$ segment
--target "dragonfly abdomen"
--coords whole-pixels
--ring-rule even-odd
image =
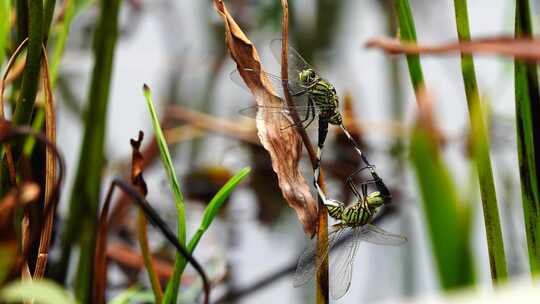
[[[326,208],[329,215],[337,220],[341,220],[343,211],[344,209],[343,205],[340,203],[329,200],[329,202],[325,203]]]
[[[361,226],[366,224],[371,220],[372,213],[367,211],[358,203],[347,208],[343,211],[341,219],[346,225],[351,226]]]

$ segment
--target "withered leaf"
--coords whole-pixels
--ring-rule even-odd
[[[140,151],[141,144],[144,137],[144,133],[139,130],[138,139],[130,139],[130,143],[132,147],[132,156],[131,177],[131,181],[134,186],[136,186],[143,195],[146,196],[148,192],[146,183],[143,177],[144,160],[143,156]]]
[[[262,144],[269,154],[272,160],[272,166],[278,177],[278,183],[283,195],[291,207],[295,209],[296,213],[304,228],[305,233],[311,235],[316,231],[317,206],[309,187],[299,169],[299,162],[302,150],[302,143],[298,134],[294,128],[290,128],[291,123],[286,116],[268,118],[261,117],[257,121],[258,136]],[[225,41],[232,58],[236,63],[238,69],[244,81],[254,96],[257,104],[261,106],[279,107],[284,103],[275,93],[277,88],[273,88],[263,72],[257,77],[252,77],[245,72],[245,68],[261,71],[261,63],[257,50],[232,17],[221,0],[214,0],[214,4],[218,12],[222,16],[225,26]],[[257,115],[271,115],[261,110]]]

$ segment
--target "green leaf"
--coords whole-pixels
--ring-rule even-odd
[[[461,59],[461,65],[472,133],[471,141],[473,157],[478,173],[483,211],[486,233],[489,258],[492,279],[498,282],[507,278],[507,267],[496,194],[491,162],[490,158],[488,136],[481,107],[473,59],[471,55],[462,54]],[[460,41],[470,41],[470,36],[467,5],[466,0],[454,0],[456,23],[458,35]]]
[[[515,104],[518,154],[522,200],[531,274],[536,275],[540,274],[540,179],[537,172],[540,165],[540,158],[537,154],[540,150],[540,132],[538,127],[540,123],[540,94],[538,82],[537,64],[515,60]],[[516,38],[533,37],[530,3],[526,0],[516,0],[515,34]]]
[[[22,79],[21,92],[18,99],[13,118],[14,125],[25,125],[30,122],[31,116],[33,110],[39,83],[42,51],[43,25],[43,13],[44,15],[43,1],[30,1],[28,4],[28,39],[26,64]],[[17,147],[14,147],[14,155],[20,154],[21,144]]]
[[[85,117],[85,126],[83,138],[75,180],[70,199],[69,214],[63,234],[62,254],[57,272],[60,279],[64,279],[66,274],[72,247],[78,241],[81,247],[78,267],[75,280],[75,290],[77,297],[81,302],[86,303],[90,302],[90,293],[92,273],[93,255],[95,248],[95,234],[104,162],[104,140],[106,136],[106,121],[115,49],[118,35],[118,18],[121,0],[102,0],[100,7],[100,16],[93,40],[94,63],[91,81],[87,99],[87,109]]]
[[[33,299],[35,304],[66,304],[77,303],[72,295],[71,295],[55,282],[44,280],[38,281],[20,281],[9,284],[0,291],[0,300],[8,302],[16,302],[29,301]]]
[[[131,300],[138,295],[141,291],[141,287],[137,285],[130,287],[119,294],[110,301],[109,300],[108,304],[127,304],[131,303]],[[151,301],[154,300],[153,298]]]
[[[187,248],[190,253],[193,253],[200,240],[220,210],[226,200],[239,183],[250,173],[251,169],[247,167],[241,170],[232,177],[216,194],[205,209],[201,223],[199,227],[190,241]],[[171,279],[167,285],[163,303],[176,303],[179,281],[175,281]],[[179,279],[185,268],[188,261],[182,258],[181,260],[176,260],[175,267],[174,273],[179,272]]]
[[[4,52],[9,36],[9,20],[11,19],[10,15],[11,11],[11,5],[10,0],[0,0],[0,67],[5,59],[5,52]]]
[[[475,280],[473,261],[470,246],[470,214],[467,207],[460,202],[458,194],[450,176],[447,166],[443,163],[441,154],[435,140],[431,135],[429,128],[423,128],[420,123],[414,130],[411,138],[410,151],[411,161],[415,171],[422,198],[423,206],[428,226],[428,232],[430,237],[441,284],[443,288],[448,289],[474,284]]]
[[[184,200],[171,157],[160,124],[152,99],[150,88],[145,84],[143,87],[143,92],[147,102],[157,143],[159,148],[161,159],[165,169],[169,183],[170,188],[175,200],[175,205],[177,210],[178,224],[178,240],[183,245],[185,244],[186,236]],[[163,303],[172,303],[176,302],[178,291],[178,287],[182,272],[179,270],[178,265],[182,264],[184,260],[183,256],[181,254],[177,253],[175,257],[175,269],[167,287]],[[169,288],[170,284],[174,284],[174,288]]]
[[[417,42],[416,33],[414,21],[410,5],[408,0],[395,0],[395,7],[397,14],[399,30],[398,32],[400,40],[406,42]],[[416,54],[406,55],[411,80],[414,89],[418,94],[418,90],[423,86],[424,78],[419,55]]]

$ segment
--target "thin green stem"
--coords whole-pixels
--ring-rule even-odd
[[[69,261],[71,249],[75,242],[80,241],[81,253],[75,281],[75,292],[78,300],[83,303],[88,303],[91,299],[92,264],[95,240],[96,221],[100,195],[102,171],[104,163],[104,144],[106,125],[106,118],[110,87],[114,54],[118,31],[118,17],[121,0],[102,0],[101,5],[101,15],[94,36],[94,55],[95,59],[91,83],[88,95],[88,106],[85,119],[85,130],[81,147],[78,167],[70,201],[69,215],[63,235],[62,254],[58,271],[61,280],[64,279]]]
[[[43,1],[28,1],[28,33],[29,39],[27,51],[27,56],[25,70],[23,74],[21,92],[17,102],[13,119],[14,125],[25,125],[29,123],[31,118],[32,113],[38,88],[41,63],[43,28]],[[14,154],[17,155],[17,151],[14,147]],[[26,1],[17,1],[21,3]]]
[[[395,0],[395,7],[397,15],[399,28],[398,35],[400,40],[406,42],[416,42],[417,39],[415,26],[413,17],[409,2],[408,0]],[[424,78],[422,68],[420,61],[420,56],[416,54],[406,55],[411,81],[416,93],[424,84]]]
[[[515,60],[515,102],[518,155],[521,184],[522,201],[529,257],[530,270],[533,275],[538,275],[540,271],[540,181],[537,170],[540,166],[540,158],[537,154],[540,150],[540,132],[538,127],[540,123],[540,93],[538,83],[537,65],[533,63],[526,63],[520,60]],[[516,38],[533,37],[530,5],[528,0],[516,0],[515,33]]]
[[[489,141],[480,102],[478,87],[475,72],[474,62],[472,56],[468,54],[461,54],[461,66],[466,95],[472,134],[473,155],[478,173],[486,233],[488,250],[492,280],[498,282],[504,280],[508,277],[505,253],[495,188],[489,151]],[[470,36],[467,5],[467,0],[454,0],[456,22],[459,41],[470,41]]]

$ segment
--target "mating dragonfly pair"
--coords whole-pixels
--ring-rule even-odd
[[[318,137],[317,160],[314,170],[314,184],[320,197],[327,209],[329,215],[340,222],[332,226],[332,230],[329,235],[329,245],[325,253],[330,259],[330,284],[332,297],[336,299],[342,297],[349,289],[351,282],[353,264],[358,245],[361,240],[381,245],[401,245],[407,241],[406,237],[388,232],[370,223],[381,206],[390,202],[391,196],[390,192],[360,149],[357,143],[344,126],[341,114],[339,110],[339,98],[333,85],[318,74],[300,55],[295,49],[289,46],[288,55],[288,86],[293,102],[294,109],[301,119],[300,124],[295,127],[307,128],[318,116]],[[326,198],[318,183],[322,152],[328,129],[329,124],[339,126],[350,141],[353,147],[361,157],[365,165],[347,178],[347,185],[355,196],[355,201],[348,206],[338,201]],[[282,105],[275,107],[261,106],[257,105],[240,110],[241,115],[257,118],[271,119],[277,116],[267,114],[284,115],[289,121],[293,121],[289,114],[290,108],[285,102],[282,87],[282,79],[274,75],[246,67],[243,74],[256,80],[262,72],[272,84],[282,101]],[[294,286],[301,286],[308,282],[322,264],[322,259],[316,262],[315,256],[316,250],[315,246],[311,246],[300,256],[294,279]],[[276,60],[280,62],[282,40],[277,39],[270,42],[270,48]],[[360,184],[361,191],[359,191],[352,178],[368,169],[371,177]],[[235,70],[231,74],[231,79],[242,87],[247,88],[239,71]],[[368,188],[375,187],[375,191],[368,194]],[[262,110],[267,115],[258,115]]]

